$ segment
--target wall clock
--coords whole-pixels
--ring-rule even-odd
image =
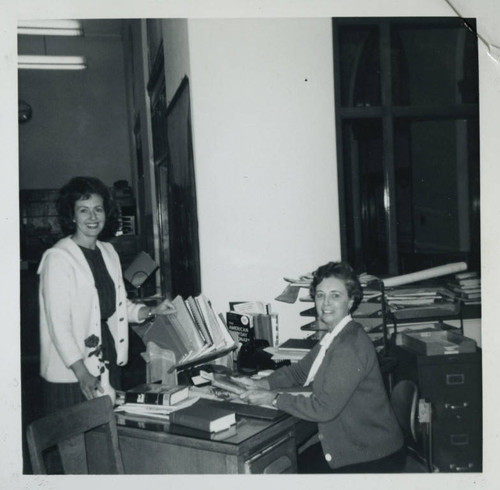
[[[27,122],[31,119],[32,115],[32,107],[26,102],[22,100],[19,100],[18,107],[18,119],[19,123],[23,123]]]

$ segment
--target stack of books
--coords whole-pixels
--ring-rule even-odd
[[[226,314],[226,321],[228,329],[234,340],[242,344],[254,339],[259,339],[266,340],[270,346],[276,346],[279,342],[278,319],[277,314],[272,314],[270,303],[257,302],[230,302],[230,310]]]
[[[175,411],[193,404],[200,398],[195,396],[190,396],[190,392],[189,387],[185,385],[177,386],[171,386],[163,384],[153,383],[145,383],[134,388],[120,393],[117,402],[116,412],[121,412],[160,419],[169,420],[169,415]]]
[[[453,279],[446,284],[446,291],[449,296],[460,300],[465,304],[480,304],[481,300],[481,279],[478,272],[470,271],[472,272],[464,272],[455,274]]]
[[[302,359],[317,343],[319,339],[311,338],[305,338],[301,339],[295,338],[291,338],[275,348],[266,348],[265,350],[272,355],[272,359],[276,361],[287,360],[291,362],[296,362]]]
[[[395,309],[407,307],[414,307],[430,305],[442,300],[442,296],[439,292],[439,288],[433,287],[407,287],[403,288],[387,289],[385,296],[387,304],[391,309]]]
[[[187,385],[173,386],[169,386],[164,384],[154,383],[145,383],[124,392],[124,403],[144,404],[165,406],[166,405],[174,405],[188,398],[189,394],[189,388]]]
[[[175,313],[164,315],[158,315],[143,335],[142,339],[145,345],[149,342],[153,342],[162,348],[172,351],[175,355],[176,369],[186,364],[203,360],[208,356],[222,355],[234,349],[236,344],[229,332],[222,318],[216,314],[209,300],[201,294],[195,298],[190,297],[185,300],[179,295],[172,302],[176,309]]]

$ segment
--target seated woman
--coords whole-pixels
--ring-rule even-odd
[[[328,331],[317,345],[299,362],[279,369],[266,378],[260,380],[244,379],[249,389],[240,398],[256,404],[271,404],[296,417],[318,423],[319,442],[306,449],[298,458],[299,473],[319,473],[340,472],[345,473],[398,472],[402,470],[406,456],[403,444],[403,436],[388,399],[381,375],[375,350],[371,341],[360,324],[353,321],[350,315],[362,300],[362,290],[357,276],[347,263],[331,262],[318,268],[314,274],[310,290],[315,302],[319,327]],[[281,389],[312,385],[312,396],[275,393]]]

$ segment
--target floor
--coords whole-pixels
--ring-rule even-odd
[[[406,464],[403,473],[427,473],[428,471],[427,467],[415,458],[410,455],[407,458]]]

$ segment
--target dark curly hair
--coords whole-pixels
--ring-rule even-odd
[[[353,300],[353,304],[349,312],[350,313],[355,311],[362,299],[363,295],[363,291],[357,275],[349,264],[345,262],[329,262],[326,264],[321,266],[313,273],[313,277],[310,288],[310,294],[313,299],[315,296],[317,287],[325,278],[334,277],[338,279],[343,280],[348,294],[349,298]]]
[[[56,205],[62,231],[67,235],[76,232],[76,226],[74,220],[74,210],[76,201],[83,199],[88,199],[92,193],[99,196],[103,199],[103,204],[106,217],[105,225],[98,239],[105,240],[112,238],[115,234],[118,228],[118,210],[116,205],[108,188],[99,179],[92,177],[84,177],[80,176],[73,178],[65,185],[60,189]]]

